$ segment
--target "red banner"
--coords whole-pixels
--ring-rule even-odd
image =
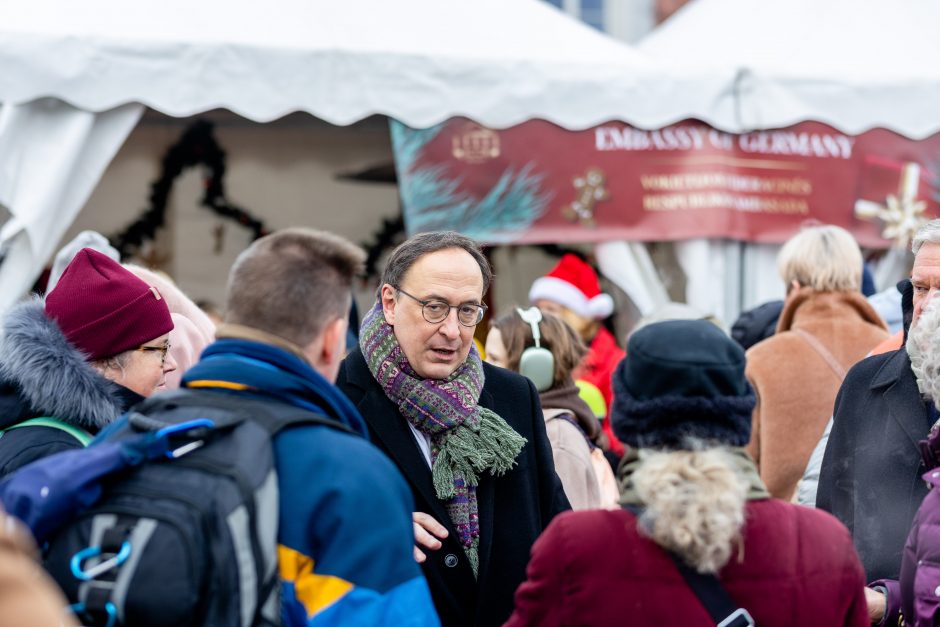
[[[706,237],[777,243],[785,241],[807,220],[839,225],[849,229],[865,247],[882,248],[940,213],[937,164],[940,160],[940,134],[917,142],[880,128],[852,137],[819,123],[807,122],[785,129],[735,135],[721,132],[693,120],[658,130],[644,131],[616,121],[583,131],[568,131],[545,121],[531,121],[500,132],[457,118],[432,129],[416,131],[393,122],[392,132],[406,222],[410,232],[454,228],[485,241],[518,243],[677,240]]]

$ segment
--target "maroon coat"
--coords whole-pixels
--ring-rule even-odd
[[[621,625],[644,626],[681,625],[685,627],[715,625],[668,555],[657,545],[638,534],[636,518],[630,512],[597,510],[565,513],[557,516],[534,545],[525,581],[517,591],[515,612],[505,626]],[[847,530],[827,513],[773,499],[748,502],[742,561],[738,561],[737,551],[719,576],[731,596],[751,613],[759,627],[808,626],[832,627],[868,625],[863,571]]]

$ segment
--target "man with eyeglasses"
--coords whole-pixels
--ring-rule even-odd
[[[361,324],[359,348],[347,356],[336,382],[365,417],[373,442],[390,456],[408,481],[415,498],[415,558],[421,563],[443,625],[501,625],[512,612],[514,590],[524,579],[531,546],[556,513],[570,508],[555,471],[536,390],[527,378],[482,362],[473,342],[474,331],[487,310],[482,301],[493,275],[489,263],[476,242],[453,232],[419,234],[397,247],[386,265],[376,303]]]

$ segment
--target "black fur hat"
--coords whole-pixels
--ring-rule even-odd
[[[703,320],[672,320],[649,325],[634,333],[628,342],[627,356],[617,367],[613,378],[614,402],[611,412],[613,429],[618,438],[635,448],[685,448],[691,438],[739,447],[749,443],[755,396],[744,375],[746,361],[744,350],[715,325]]]

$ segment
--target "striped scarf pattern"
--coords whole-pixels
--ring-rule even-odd
[[[483,363],[474,345],[466,361],[444,380],[422,379],[411,367],[394,334],[393,328],[386,323],[379,301],[363,320],[360,336],[360,347],[371,372],[386,394],[413,427],[431,439],[432,479],[436,495],[444,504],[476,576],[478,572],[479,518],[476,492],[480,473],[487,471],[494,476],[502,475],[516,464],[515,460],[527,440],[516,432],[496,413],[478,404],[484,383]]]

